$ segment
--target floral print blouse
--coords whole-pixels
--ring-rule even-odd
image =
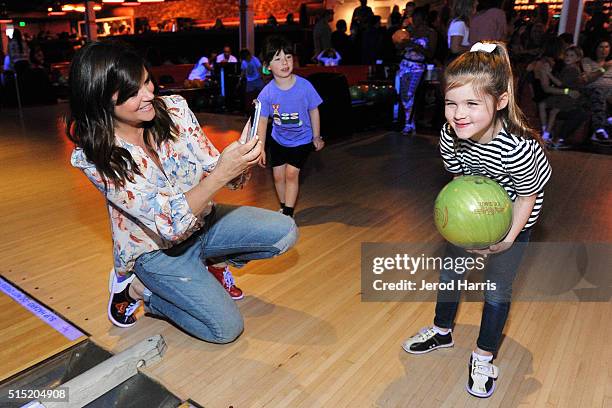
[[[106,190],[103,181],[94,164],[88,161],[82,149],[77,148],[72,152],[71,163],[74,167],[81,169],[89,179],[102,193],[107,201],[112,233],[115,271],[120,278],[130,275],[137,258],[144,253],[171,247],[186,239],[203,225],[205,216],[210,213],[214,203],[210,202],[207,209],[197,216],[191,210],[184,194],[195,186],[213,170],[219,157],[219,153],[203,132],[196,118],[183,97],[177,95],[161,97],[178,130],[177,140],[163,142],[157,151],[164,172],[156,166],[142,148],[116,137],[116,144],[128,150],[139,167],[142,175],[134,174],[133,182],[126,180],[124,187],[115,187],[110,181]]]

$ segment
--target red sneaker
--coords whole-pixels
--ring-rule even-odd
[[[232,299],[237,300],[243,299],[244,295],[241,289],[236,286],[232,275],[228,266],[225,266],[225,268],[215,267],[208,265],[207,266],[208,271],[217,279],[230,295]]]

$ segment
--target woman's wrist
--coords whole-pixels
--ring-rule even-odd
[[[217,169],[216,167],[209,175],[200,181],[200,183],[206,182],[210,183],[211,187],[214,191],[218,191],[234,178],[223,177]]]

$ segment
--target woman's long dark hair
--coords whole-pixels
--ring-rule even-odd
[[[76,53],[71,64],[69,79],[70,95],[70,112],[66,118],[66,134],[75,145],[83,150],[88,160],[93,163],[100,174],[107,190],[110,184],[121,187],[125,184],[126,180],[133,181],[133,174],[141,175],[140,169],[127,149],[115,145],[115,106],[120,105],[138,92],[143,82],[143,74],[145,69],[151,74],[143,58],[126,45],[114,42],[95,42],[86,45]],[[147,146],[153,149],[152,143],[158,146],[163,141],[176,138],[177,130],[162,99],[155,97],[153,101],[155,116],[151,122],[145,123],[144,141]],[[112,101],[116,93],[118,99]]]

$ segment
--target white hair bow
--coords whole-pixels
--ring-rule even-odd
[[[497,46],[495,43],[485,43],[477,42],[471,47],[470,52],[472,52],[483,51],[489,53],[493,52]]]

